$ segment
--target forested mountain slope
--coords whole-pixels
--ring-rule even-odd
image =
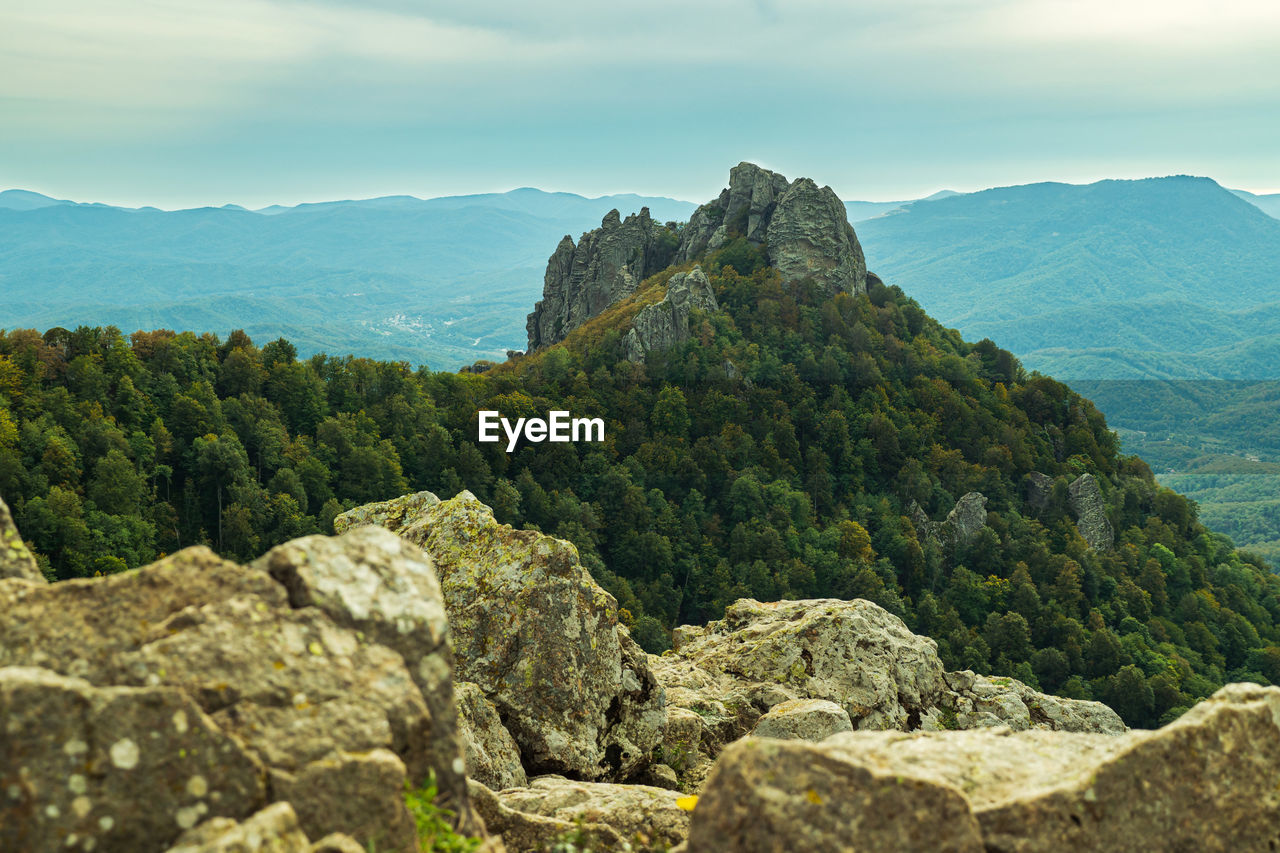
[[[446,497],[468,487],[508,522],[533,526],[575,542],[592,574],[619,599],[638,639],[651,650],[663,648],[673,624],[716,619],[735,598],[864,597],[900,614],[913,629],[936,638],[946,667],[1013,676],[1051,692],[1107,700],[1133,726],[1168,719],[1227,680],[1280,681],[1280,580],[1198,523],[1194,505],[1156,484],[1144,462],[1121,454],[1099,411],[1062,383],[1025,373],[1012,355],[985,341],[973,345],[936,322],[901,291],[868,274],[864,289],[782,274],[769,260],[784,244],[753,239],[752,222],[769,224],[777,210],[749,205],[733,216],[717,200],[693,218],[720,234],[717,243],[638,283],[633,292],[544,349],[481,373],[413,372],[406,364],[320,357],[300,361],[289,343],[159,332],[124,336],[114,329],[19,331],[0,336],[0,490],[24,532],[57,578],[118,571],[199,541],[241,559],[303,533],[327,530],[339,509],[424,488]],[[522,444],[513,452],[476,441],[479,409],[495,409],[513,420],[558,409],[606,420],[604,443]],[[637,355],[625,345],[637,312],[664,303],[672,278],[704,272],[717,308],[688,312],[685,340]],[[1086,542],[1077,485],[1089,474],[1101,489],[1091,530],[1113,529],[1113,544]],[[842,258],[809,257],[815,269],[840,270]],[[848,253],[849,243],[826,234],[814,239]],[[683,253],[695,233],[686,226],[674,232]]]

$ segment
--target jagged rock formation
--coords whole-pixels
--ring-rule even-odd
[[[661,760],[676,770],[686,790],[696,790],[718,754],[729,743],[749,733],[759,725],[776,726],[789,708],[815,708],[794,700],[826,700],[845,714],[854,730],[910,730],[1001,726],[1112,734],[1125,732],[1123,721],[1106,705],[1044,695],[1013,679],[981,677],[968,672],[945,673],[933,639],[912,634],[899,619],[871,602],[826,600],[788,601],[765,604],[744,598],[726,609],[725,619],[702,628],[684,627],[675,630],[675,649],[662,656],[649,656],[654,673],[666,691],[669,708],[660,753]],[[766,724],[766,715],[777,707],[779,714]]]
[[[244,820],[275,799],[289,800],[305,836],[316,839],[342,829],[386,849],[409,842],[402,794],[406,778],[419,781],[434,771],[446,805],[459,813],[459,825],[468,832],[483,830],[468,802],[451,698],[422,694],[450,682],[447,627],[426,554],[385,531],[369,529],[335,539],[314,536],[276,549],[262,562],[289,582],[287,587],[264,570],[222,560],[204,548],[190,548],[136,572],[39,586],[19,579],[0,580],[0,699],[7,724],[0,728],[0,850],[160,851],[175,843],[180,833],[211,817]]]
[[[8,505],[0,498],[0,578],[18,578],[37,583],[46,583],[35,559],[23,540],[14,523]]]
[[[986,526],[987,515],[985,507],[987,498],[978,492],[971,492],[961,496],[943,522],[932,522],[922,508],[912,500],[909,510],[913,523],[916,527],[918,539],[922,542],[928,541],[940,547],[968,542],[982,527]]]
[[[713,289],[700,266],[695,266],[691,272],[674,274],[668,283],[666,296],[660,303],[647,306],[637,313],[623,343],[626,358],[633,362],[643,361],[647,352],[666,350],[689,340],[689,318],[692,310],[713,311],[719,309]]]
[[[865,293],[868,280],[865,259],[843,203],[830,187],[819,188],[811,179],[803,178],[790,182],[782,175],[745,162],[731,169],[729,186],[716,199],[697,208],[684,230],[676,260],[684,263],[723,245],[734,235],[742,235],[753,244],[765,246],[770,264],[777,268],[786,282],[810,278],[831,295],[838,292]]]
[[[1114,529],[1106,514],[1106,508],[1098,483],[1092,474],[1085,473],[1069,485],[1071,508],[1077,519],[1077,529],[1092,549],[1099,551],[1108,551],[1114,546]]]
[[[458,678],[478,684],[519,746],[526,771],[567,773],[587,779],[624,779],[642,769],[659,740],[665,714],[665,700],[643,653],[618,621],[618,606],[581,565],[574,545],[533,531],[521,531],[495,522],[491,510],[466,491],[449,500],[431,505],[418,516],[406,516],[399,534],[423,547],[432,557],[441,583],[454,641]],[[360,510],[370,518],[392,510],[377,505]],[[350,516],[335,522],[335,529],[350,524]]]
[[[932,733],[851,732],[817,743],[749,738],[727,747],[709,778],[691,822],[688,851],[779,851],[799,849],[856,849],[860,851],[941,850],[973,852],[1020,851],[1268,850],[1280,843],[1280,798],[1275,787],[1275,768],[1280,760],[1280,689],[1230,684],[1177,721],[1157,731],[1135,731],[1119,737],[1064,732],[988,730]]]
[[[532,352],[562,340],[568,333],[635,290],[643,279],[671,265],[678,244],[674,233],[651,218],[647,207],[629,216],[623,221],[616,209],[605,216],[599,229],[584,233],[577,244],[566,234],[549,260],[544,279],[543,296],[527,319],[528,349]]]

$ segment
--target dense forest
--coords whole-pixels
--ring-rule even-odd
[[[1158,485],[1140,458],[1122,456],[1099,411],[1063,384],[1023,370],[1015,358],[988,341],[966,343],[897,290],[873,280],[868,295],[825,297],[805,283],[784,287],[759,250],[739,238],[703,261],[723,310],[694,316],[689,343],[636,364],[622,357],[622,334],[636,307],[660,299],[673,268],[651,278],[635,295],[547,350],[473,372],[445,373],[350,357],[300,359],[285,339],[257,346],[241,331],[226,337],[95,328],[0,333],[0,490],[52,579],[118,572],[195,543],[244,560],[294,536],[331,531],[332,517],[345,508],[425,488],[446,497],[468,488],[508,521],[572,540],[595,577],[617,597],[636,638],[652,652],[666,647],[674,624],[712,620],[735,598],[862,597],[877,602],[937,641],[946,666],[1015,677],[1049,692],[1107,701],[1132,725],[1151,726],[1173,717],[1229,679],[1280,683],[1280,581],[1266,565],[1200,525],[1195,504]],[[559,409],[607,420],[605,443],[523,445],[508,456],[501,445],[476,443],[478,409],[514,418]],[[1067,484],[1085,471],[1099,479],[1117,535],[1114,550],[1095,553],[1079,536],[1069,507]],[[938,521],[970,490],[987,497],[988,524],[966,543],[941,545],[919,535],[908,514],[912,500]],[[1032,470],[1055,478],[1048,506],[1034,513],[1022,500]]]

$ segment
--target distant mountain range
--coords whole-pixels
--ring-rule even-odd
[[[1280,377],[1280,221],[1207,178],[1173,177],[1135,181],[1104,181],[1084,186],[1049,183],[1002,188],[908,205],[893,213],[855,224],[871,269],[916,298],[927,311],[971,338],[989,337],[1018,354],[1027,366],[1060,378],[1202,378],[1251,379]]]
[[[0,285],[6,297],[0,312],[0,328],[114,324],[123,330],[166,328],[226,332],[242,327],[259,343],[285,335],[304,353],[354,354],[451,369],[484,358],[503,358],[508,348],[524,346],[524,317],[540,293],[546,260],[562,236],[596,228],[606,212],[648,206],[656,219],[684,220],[693,211],[693,203],[627,194],[592,198],[520,188],[507,193],[421,199],[405,196],[270,208],[255,212],[233,205],[173,211],[74,203],[16,189],[0,193]]]

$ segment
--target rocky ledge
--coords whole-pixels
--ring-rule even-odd
[[[1160,731],[1128,731],[1106,706],[1045,695],[1013,680],[944,670],[932,642],[869,601],[735,602],[719,622],[676,630],[673,651],[645,656],[619,621],[616,602],[586,573],[570,543],[497,523],[488,508],[465,492],[446,501],[426,492],[353,510],[334,522],[341,535],[307,537],[279,546],[248,567],[194,547],[139,570],[110,577],[49,584],[27,571],[0,581],[0,850],[192,853],[415,851],[421,843],[403,791],[433,775],[457,830],[480,838],[487,851],[543,851],[574,842],[598,850],[776,851],[805,849],[1004,851],[1269,849],[1280,841],[1280,689],[1233,684]]]

